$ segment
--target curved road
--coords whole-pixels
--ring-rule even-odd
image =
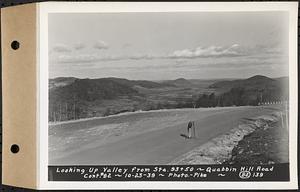
[[[183,122],[175,125],[165,127],[160,129],[156,129],[127,137],[121,138],[113,142],[103,144],[99,146],[95,145],[94,147],[69,154],[62,158],[56,159],[50,159],[50,165],[96,165],[115,164],[119,165],[156,164],[167,164],[177,157],[188,152],[213,138],[225,133],[242,122],[243,118],[250,118],[274,112],[275,108],[271,107],[250,107],[246,106],[246,107],[213,108],[207,111],[203,111],[199,110],[199,113],[205,113],[208,115],[199,115],[195,121],[196,130],[198,135],[196,139],[187,139],[180,135],[186,133],[186,128],[187,122]]]

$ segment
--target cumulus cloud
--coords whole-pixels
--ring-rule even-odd
[[[237,44],[235,44],[228,46],[218,46],[198,47],[193,49],[189,49],[175,50],[169,54],[163,55],[144,54],[120,55],[100,55],[95,53],[91,54],[66,54],[58,56],[58,62],[63,63],[87,63],[101,61],[131,60],[141,60],[164,59],[175,60],[175,63],[180,64],[184,63],[188,60],[200,58],[212,58],[214,59],[226,57],[226,58],[243,57],[252,57],[261,55],[265,58],[266,56],[270,56],[270,53],[274,53],[278,51],[269,47],[259,46],[249,47],[241,46]],[[106,49],[109,47],[103,42],[97,42],[97,49]],[[65,47],[61,46],[59,50],[69,50]],[[78,45],[78,49],[82,49],[82,45]]]
[[[57,57],[57,61],[60,63],[88,63],[100,61],[108,61],[127,60],[150,60],[156,58],[162,58],[160,57],[146,54],[134,55],[109,55],[89,54],[79,54],[75,55],[71,54],[67,55],[68,54],[62,54],[64,55],[60,55]]]
[[[187,49],[177,50],[168,55],[168,58],[183,59],[205,58],[212,58],[231,57],[252,56],[256,56],[264,54],[267,55],[278,55],[283,56],[281,55],[285,52],[284,51],[281,47],[274,45],[264,45],[246,46],[242,46],[238,44],[232,44],[234,45],[226,46],[216,46],[200,47],[202,46],[192,49]]]
[[[72,50],[72,48],[64,44],[57,44],[52,47],[52,51],[57,52],[71,52]]]
[[[103,41],[99,41],[101,40],[97,41],[94,45],[94,48],[97,49],[101,50],[104,49],[108,49],[109,48],[108,44]]]
[[[120,60],[124,59],[123,57],[119,56],[102,56],[91,54],[81,54],[77,55],[62,55],[58,56],[57,61],[60,63],[90,63],[100,61],[107,61]]]
[[[189,49],[177,50],[170,54],[169,57],[172,58],[192,58],[211,57],[227,57],[232,56],[230,57],[236,56],[240,56],[244,55],[244,52],[240,45],[236,44],[235,44],[226,47],[220,46],[198,47],[194,49]]]
[[[159,56],[156,56],[148,54],[142,54],[138,55],[133,55],[125,57],[125,58],[135,60],[144,60],[142,59],[147,60],[151,60],[157,58],[159,58]]]
[[[95,59],[96,58],[92,55],[59,55],[57,59],[58,59],[58,62],[63,63],[86,63],[93,62]]]

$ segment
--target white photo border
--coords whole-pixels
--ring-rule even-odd
[[[298,117],[298,85],[297,52],[298,3],[296,2],[44,2],[37,5],[37,32],[38,48],[37,52],[38,68],[37,72],[38,86],[37,97],[38,95],[38,105],[37,112],[38,118],[37,122],[38,128],[37,133],[38,149],[38,167],[37,180],[39,189],[297,189],[298,185],[297,170],[297,139]],[[118,182],[114,181],[88,182],[62,182],[48,181],[48,75],[48,13],[94,13],[127,12],[216,12],[269,11],[289,11],[289,109],[290,116],[289,123],[290,127],[289,138],[290,182],[268,182],[264,181],[244,182],[240,181],[236,182],[207,182],[203,181],[195,182],[191,182],[165,181],[161,182],[155,181]]]

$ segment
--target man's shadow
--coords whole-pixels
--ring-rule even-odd
[[[186,139],[189,139],[188,135],[182,133],[182,134],[179,135],[183,137]]]

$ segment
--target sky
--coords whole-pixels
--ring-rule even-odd
[[[115,77],[139,80],[167,80],[180,78],[195,79],[240,78],[246,78],[256,75],[264,75],[270,77],[288,76],[288,12],[267,12],[207,12],[124,13],[53,13],[49,14],[48,40],[49,44],[49,78],[62,77],[93,78]]]

